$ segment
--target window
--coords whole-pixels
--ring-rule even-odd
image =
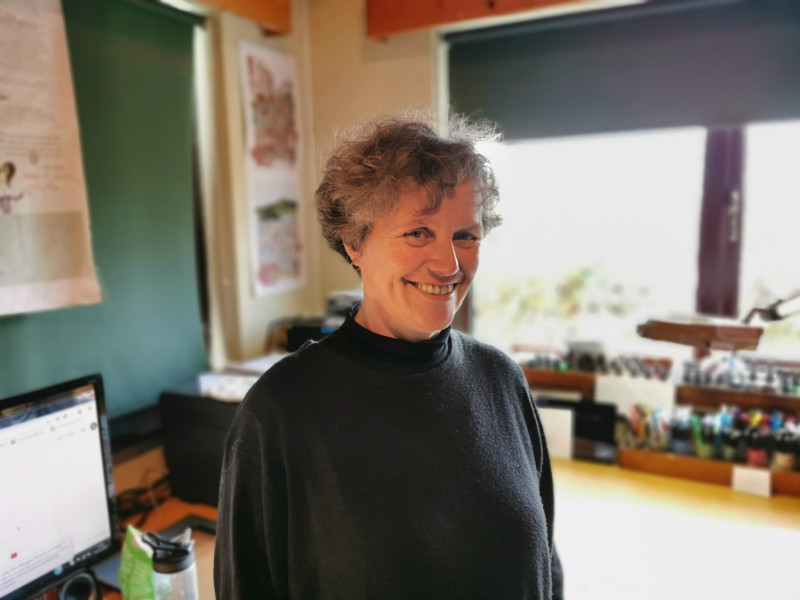
[[[744,315],[753,307],[764,307],[777,300],[800,290],[800,250],[797,231],[800,224],[800,169],[797,161],[800,156],[800,121],[752,125],[746,128],[745,183],[745,205],[743,223],[739,302],[740,312]],[[800,314],[796,317],[766,325],[759,347],[759,353],[770,357],[800,359]]]
[[[474,335],[507,350],[517,342],[559,347],[567,340],[602,341],[607,354],[634,353],[656,356],[688,357],[690,349],[641,339],[636,333],[636,325],[654,316],[694,313],[697,287],[698,227],[702,199],[705,129],[692,128],[609,135],[584,136],[500,144],[484,149],[497,174],[501,190],[499,209],[505,222],[482,243],[482,265],[473,287]]]
[[[800,121],[752,125],[742,129],[707,130],[696,128],[548,139],[500,144],[484,149],[495,168],[501,189],[504,225],[483,242],[481,269],[474,283],[474,335],[509,351],[517,343],[563,348],[565,341],[601,341],[607,353],[688,358],[689,348],[643,340],[636,335],[636,326],[648,319],[700,312],[742,318],[754,307],[763,307],[800,291],[800,269],[794,231],[800,221],[800,173],[795,164],[800,152]],[[769,359],[800,360],[800,317],[766,325],[758,353]]]

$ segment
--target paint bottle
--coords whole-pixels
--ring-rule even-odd
[[[692,454],[691,441],[690,443],[691,429],[687,423],[677,423],[673,425],[671,441],[672,452],[676,454],[688,455]]]
[[[699,458],[710,459],[712,455],[712,450],[711,437],[706,437],[706,433],[703,428],[701,418],[697,415],[692,415],[690,422],[693,436],[695,453]]]
[[[731,462],[735,462],[737,458],[737,452],[739,444],[739,441],[742,436],[741,431],[731,428],[729,428],[723,431],[722,459]]]
[[[746,462],[749,466],[756,467],[767,467],[768,463],[768,455],[771,439],[769,433],[757,428],[753,428],[747,433]]]
[[[796,434],[795,441],[795,454],[796,458],[795,465],[795,471],[800,472],[800,435]]]
[[[785,430],[778,435],[775,445],[775,450],[772,457],[770,466],[773,470],[784,471],[790,471],[794,468],[796,456],[795,451],[796,442],[794,434],[789,431]]]
[[[734,426],[740,433],[739,437],[737,439],[737,447],[736,451],[735,462],[742,463],[747,463],[747,449],[749,436],[748,435],[752,428],[750,425],[750,416],[743,409],[737,409],[735,417]]]

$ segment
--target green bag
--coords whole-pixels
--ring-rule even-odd
[[[123,600],[155,600],[153,580],[152,548],[142,540],[142,534],[134,526],[128,526],[122,550],[122,556],[119,571],[120,588]]]

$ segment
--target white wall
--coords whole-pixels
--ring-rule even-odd
[[[421,32],[394,36],[385,41],[373,41],[366,37],[366,2],[350,0],[308,0],[309,31],[312,76],[311,101],[313,112],[317,167],[315,183],[317,183],[326,158],[332,147],[336,132],[380,115],[398,112],[408,108],[433,109],[436,101],[436,75],[435,44],[432,32]],[[323,240],[319,255],[321,278],[320,291],[325,298],[330,291],[358,288],[359,278],[343,258],[328,248]]]
[[[311,79],[306,2],[292,2],[292,33],[285,36],[265,36],[259,26],[243,18],[227,13],[215,13],[209,21],[209,36],[212,47],[210,72],[212,77],[214,128],[209,169],[216,172],[215,181],[209,183],[213,202],[209,208],[212,293],[218,307],[219,327],[214,331],[224,339],[225,356],[218,361],[246,359],[263,353],[267,330],[273,320],[289,315],[316,314],[323,310],[323,296],[320,292],[319,239],[313,207],[314,173],[315,166],[312,127]],[[254,296],[250,279],[250,243],[248,198],[246,193],[244,124],[239,77],[239,41],[254,42],[292,55],[296,60],[298,102],[301,142],[299,162],[301,184],[299,192],[305,236],[304,244],[305,286],[299,289],[263,297]],[[224,365],[211,363],[214,368]]]

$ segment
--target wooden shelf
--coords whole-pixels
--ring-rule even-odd
[[[291,33],[291,9],[290,0],[199,0],[200,2],[244,17],[262,25],[263,29],[272,34],[284,35]]]
[[[379,38],[400,33],[462,22],[466,20],[515,14],[558,5],[577,3],[581,0],[525,0],[479,1],[473,0],[452,2],[421,0],[367,0],[367,32],[370,37]],[[583,4],[597,3],[597,0],[583,0]]]
[[[731,321],[711,323],[704,323],[652,320],[637,327],[637,332],[643,337],[661,341],[666,341],[703,348],[729,351],[746,350],[756,350],[761,336],[763,332],[763,328]]]
[[[676,389],[675,404],[698,407],[700,413],[718,409],[723,405],[740,407],[744,409],[779,410],[800,416],[800,397],[783,395],[766,392],[735,390],[711,387],[687,385],[678,385]],[[530,386],[579,392],[583,400],[593,400],[595,388],[595,373],[572,371],[558,371],[550,369],[542,369],[522,366],[523,372]]]
[[[794,472],[772,471],[772,490],[773,494],[800,497],[800,473]]]
[[[527,367],[522,367],[524,374],[529,385],[533,387],[563,390],[574,391],[581,393],[582,399],[590,400],[594,399],[595,379],[594,373],[589,373],[577,371],[558,371],[546,369],[539,369]]]
[[[702,459],[694,457],[675,454],[641,450],[627,449],[618,449],[618,460],[620,467],[632,470],[707,483],[730,486],[732,481],[733,464],[725,462]]]
[[[705,408],[716,409],[723,405],[739,407],[745,409],[778,410],[794,413],[800,412],[800,397],[775,394],[774,393],[745,391],[708,387],[683,385],[678,387],[676,391],[676,403],[680,405],[690,405]]]
[[[653,474],[731,487],[734,464],[728,462],[703,459],[697,457],[642,450],[628,449],[618,449],[618,461],[621,468]],[[800,472],[772,471],[771,481],[773,495],[783,495],[800,497]]]

